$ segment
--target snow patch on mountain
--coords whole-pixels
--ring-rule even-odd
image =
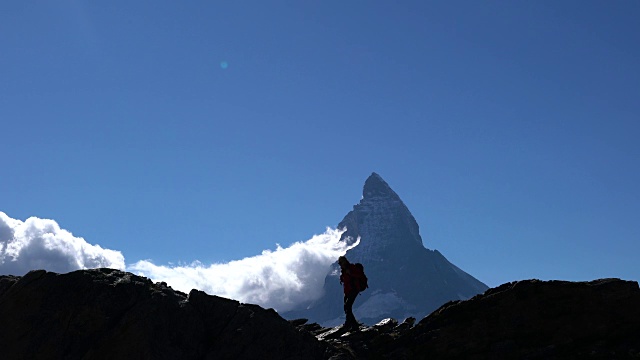
[[[372,293],[372,295],[361,304],[355,308],[354,313],[358,318],[375,318],[383,316],[393,310],[400,309],[410,310],[414,308],[413,306],[402,299],[395,291],[391,292],[383,292],[379,290]]]

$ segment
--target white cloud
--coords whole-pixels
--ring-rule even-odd
[[[0,211],[0,274],[23,275],[31,270],[40,269],[62,273],[80,269],[106,267],[130,271],[150,278],[154,281],[164,281],[174,288],[186,292],[195,288],[211,294],[234,299],[246,303],[256,304],[282,312],[289,310],[302,302],[315,300],[322,295],[324,281],[332,263],[349,249],[358,245],[358,241],[351,244],[339,241],[344,230],[327,229],[325,233],[315,236],[304,242],[297,242],[286,248],[277,245],[275,250],[265,250],[259,255],[223,264],[206,265],[196,261],[189,265],[179,266],[157,265],[148,260],[139,261],[125,268],[124,257],[120,251],[104,249],[98,245],[93,245],[63,229],[53,220],[32,217],[23,222],[12,218]]]
[[[4,212],[0,212],[0,274],[23,275],[31,270],[40,269],[62,273],[80,269],[104,267],[120,269],[125,269],[124,257],[121,252],[102,248],[98,245],[89,244],[82,238],[73,236],[70,232],[60,228],[54,220],[43,219],[32,217],[23,222],[9,217]]]
[[[329,229],[323,234],[314,236],[305,242],[298,242],[286,248],[278,246],[275,251],[266,250],[259,255],[223,264],[215,264],[207,266],[197,262],[187,266],[158,266],[149,261],[140,261],[128,267],[128,270],[156,281],[164,281],[177,290],[188,292],[194,288],[215,295],[238,300],[245,303],[257,304],[267,308],[273,308],[280,312],[289,310],[299,303],[319,298],[322,294],[325,277],[330,269],[330,265],[348,250],[359,243],[349,245],[339,241],[342,231]]]

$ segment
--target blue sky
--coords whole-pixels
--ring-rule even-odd
[[[637,259],[640,249],[640,120],[640,3],[636,1],[399,1],[196,1],[190,2],[146,1],[127,2],[36,1],[0,3],[0,150],[4,156],[0,170],[0,210],[13,220],[51,219],[78,238],[122,253],[128,265],[147,258],[155,265],[228,263],[309,239],[336,225],[360,199],[363,182],[375,170],[391,185],[416,217],[426,248],[440,250],[449,260],[490,286],[525,278],[584,280],[606,277],[640,280]]]

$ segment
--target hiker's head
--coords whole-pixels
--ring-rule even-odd
[[[350,263],[349,262],[345,256],[340,256],[338,260],[338,264],[342,267],[343,267]]]

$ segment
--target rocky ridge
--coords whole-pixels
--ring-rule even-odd
[[[313,333],[317,338],[328,343],[340,351],[340,355],[334,355],[336,359],[575,359],[640,359],[640,290],[637,282],[614,279],[601,279],[589,282],[545,281],[533,280],[520,281],[504,284],[466,301],[453,301],[444,305],[413,326],[415,319],[410,318],[399,324],[395,319],[386,319],[371,327],[361,327],[360,331],[343,333],[338,328],[323,328],[316,324],[293,324],[302,330]]]
[[[93,269],[61,274],[35,270],[22,277],[0,275],[0,345],[4,359],[102,359],[125,358],[148,359],[414,359],[492,359],[507,358],[530,359],[640,359],[640,290],[637,282],[613,279],[579,282],[528,280],[504,284],[465,301],[449,302],[418,322],[412,317],[400,323],[390,317],[372,326],[361,326],[360,331],[345,332],[339,327],[329,328],[301,319],[286,321],[273,310],[209,295],[193,289],[188,295],[172,289],[163,283],[154,283],[143,277],[111,269]]]
[[[245,304],[193,290],[188,294],[173,290],[164,283],[154,283],[149,279],[113,269],[92,269],[59,274],[42,270],[32,271],[22,277],[12,276],[0,276],[0,352],[2,359],[257,359],[261,358],[282,359],[324,359],[328,347],[308,333],[298,331],[271,309],[266,310],[256,305]]]

